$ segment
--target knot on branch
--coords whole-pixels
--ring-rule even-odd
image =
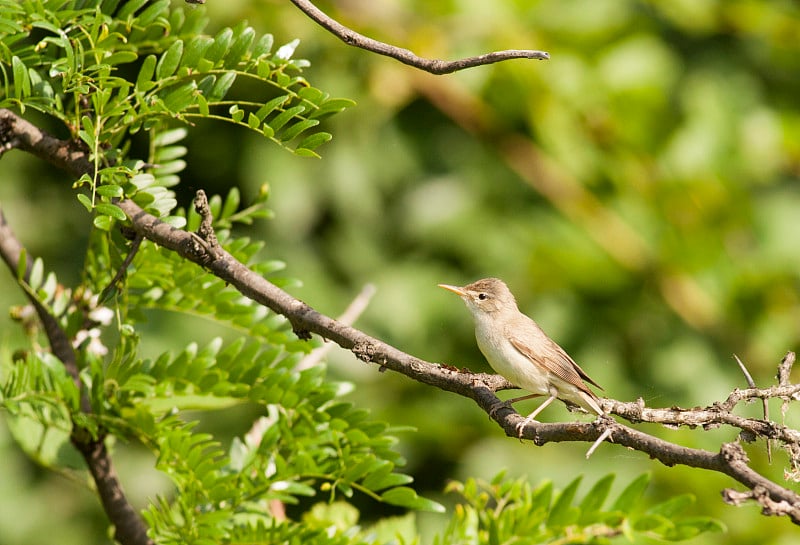
[[[354,355],[359,359],[367,363],[369,363],[373,361],[376,352],[375,348],[373,344],[366,341],[360,341],[355,344],[351,350]]]
[[[213,228],[212,221],[213,220],[208,200],[205,192],[201,189],[196,192],[196,196],[193,203],[196,211],[200,216],[201,220],[197,232],[193,234],[191,251],[195,254],[204,265],[217,260],[221,254],[219,243]]]
[[[787,515],[793,518],[797,516],[798,508],[785,500],[776,501],[770,495],[768,490],[764,487],[756,485],[752,490],[744,491],[739,491],[731,489],[724,489],[722,492],[723,501],[734,506],[740,506],[748,501],[756,501],[762,508],[762,514],[769,516],[782,516]]]
[[[722,445],[720,449],[720,453],[728,466],[731,466],[741,464],[749,464],[749,459],[743,448],[739,443],[729,442]]]

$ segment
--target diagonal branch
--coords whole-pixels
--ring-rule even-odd
[[[391,45],[365,36],[356,32],[333,19],[320,10],[310,0],[291,0],[303,13],[334,35],[347,44],[353,46],[385,56],[393,58],[405,64],[437,75],[450,73],[468,68],[500,62],[513,59],[528,59],[546,60],[551,57],[548,52],[533,50],[509,50],[499,51],[452,61],[448,61],[419,57],[410,50]]]
[[[147,527],[127,500],[106,448],[104,435],[95,438],[74,423],[71,438],[73,444],[83,457],[93,478],[104,509],[115,528],[115,539],[126,545],[152,545],[152,541],[147,537]],[[81,386],[76,355],[69,338],[55,316],[33,295],[26,292],[42,323],[53,353],[62,362],[81,392],[81,409],[87,413],[91,412],[91,404],[86,392]],[[20,257],[25,251],[8,224],[0,206],[0,255],[12,272],[18,269]],[[29,282],[32,261],[29,256],[26,261],[26,270],[23,274],[23,281]]]
[[[73,423],[71,441],[83,457],[94,480],[103,508],[114,527],[114,538],[124,545],[154,545],[147,535],[147,528],[143,521],[126,497],[105,444],[105,437],[102,433],[97,437]],[[73,173],[89,172],[92,168],[85,154],[67,142],[52,137],[8,110],[0,109],[0,153],[15,147],[31,152]],[[81,409],[86,413],[91,412],[91,403],[81,384],[76,355],[66,331],[62,328],[57,319],[36,297],[28,292],[28,297],[44,327],[52,352],[62,362],[81,392]],[[33,261],[9,226],[0,206],[0,255],[13,274],[18,270],[20,257],[24,253],[28,256],[22,281],[28,282]]]
[[[134,231],[141,236],[190,260],[226,281],[247,297],[286,317],[302,339],[317,334],[354,353],[358,358],[398,372],[414,380],[472,399],[504,429],[507,435],[517,437],[516,426],[524,420],[511,407],[492,411],[499,401],[494,392],[511,386],[506,380],[496,375],[477,374],[419,359],[362,332],[322,314],[278,288],[234,258],[222,248],[209,244],[211,232],[200,234],[176,229],[144,211],[133,201],[125,199],[117,203],[130,219]],[[724,443],[718,452],[689,448],[652,436],[617,422],[609,417],[602,417],[593,422],[531,423],[524,428],[524,436],[540,446],[550,442],[578,441],[593,442],[610,435],[615,443],[644,453],[668,466],[679,464],[726,474],[749,489],[748,493],[725,491],[724,498],[731,503],[752,499],[760,504],[765,514],[788,515],[795,524],[800,524],[800,496],[793,491],[769,480],[752,469],[742,447],[737,443]],[[736,390],[723,402],[704,409],[647,409],[642,402],[626,403],[603,399],[603,408],[632,422],[650,421],[673,425],[713,427],[724,424],[751,431],[757,436],[778,438],[789,447],[798,447],[799,432],[764,421],[739,417],[730,413],[739,401],[766,397],[797,398],[800,387],[787,381],[773,388]],[[11,127],[21,131],[20,135],[11,134],[5,140],[79,176],[92,166],[80,155],[64,160],[63,155],[49,156],[47,149],[60,150],[69,145],[43,133],[11,112],[0,110],[0,144],[5,130]]]
[[[71,343],[66,333],[61,327],[57,320],[39,300],[34,294],[26,290],[26,296],[34,308],[43,327],[54,355],[64,364],[65,368],[72,378],[77,388],[81,389],[77,359]],[[0,256],[14,275],[19,269],[21,256],[26,255],[25,262],[25,269],[21,280],[27,284],[30,280],[33,260],[20,243],[7,221],[0,206]],[[82,404],[89,401],[82,395]]]

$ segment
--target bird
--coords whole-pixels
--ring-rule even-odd
[[[531,392],[531,394],[506,401],[501,405],[507,407],[521,400],[542,396],[549,397],[516,428],[521,439],[525,425],[536,420],[536,416],[557,398],[569,405],[576,405],[598,415],[604,415],[598,396],[589,388],[588,383],[601,389],[566,352],[542,330],[536,322],[521,312],[512,293],[504,282],[497,278],[485,278],[462,287],[444,284],[438,286],[459,295],[465,303],[473,318],[478,347],[492,368],[517,387]]]

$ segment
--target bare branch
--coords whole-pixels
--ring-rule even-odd
[[[124,545],[154,545],[153,541],[147,536],[147,527],[126,497],[105,445],[104,438],[93,440],[80,440],[73,437],[73,443],[83,456],[95,483],[96,488],[105,512],[114,527],[114,539]]]
[[[96,439],[77,425],[72,425],[71,442],[82,455],[93,477],[97,490],[106,513],[115,528],[115,539],[126,545],[152,545],[153,543],[147,536],[147,528],[138,514],[128,502],[113,466],[104,442],[105,437],[102,433]],[[35,296],[26,290],[28,297],[35,309],[39,318],[42,323],[53,353],[63,364],[72,377],[81,394],[81,409],[87,413],[91,412],[91,403],[80,381],[76,355],[68,336],[57,320]],[[13,274],[18,270],[20,257],[24,250],[8,224],[0,207],[0,256],[6,263]],[[23,281],[28,282],[31,273],[32,261],[30,255],[25,252],[27,256]]]
[[[76,356],[69,338],[56,319],[40,301],[30,292],[25,290],[26,295],[33,306],[48,338],[49,343],[54,354],[64,364],[65,368],[72,378],[76,386],[80,391],[81,385]],[[25,283],[29,282],[34,259],[25,250],[8,224],[1,206],[0,208],[0,256],[14,275],[19,268],[19,262],[23,253],[27,256],[25,262],[26,268],[22,279]]]
[[[478,66],[496,63],[513,59],[527,59],[548,60],[550,56],[548,52],[533,50],[509,50],[499,51],[452,61],[422,58],[407,49],[401,48],[369,38],[352,30],[326,15],[308,0],[290,0],[310,18],[348,45],[358,47],[385,56],[393,58],[403,63],[437,75],[445,74]]]

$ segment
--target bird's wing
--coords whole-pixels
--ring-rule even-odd
[[[523,342],[518,335],[513,332],[509,332],[509,338],[512,346],[534,364],[543,368],[566,382],[575,386],[593,396],[596,395],[585,385],[584,380],[601,389],[599,385],[589,377],[575,361],[556,343],[544,334],[539,335],[539,341],[545,345],[545,350],[534,352],[527,343]]]

